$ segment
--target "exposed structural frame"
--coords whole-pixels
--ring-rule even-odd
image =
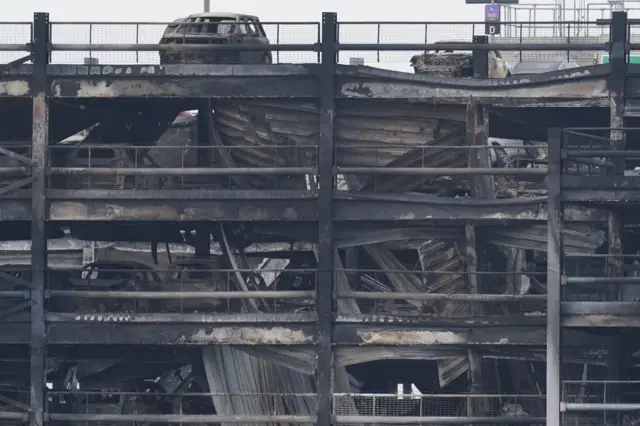
[[[320,47],[323,62],[316,68],[319,85],[317,91],[320,101],[320,143],[318,171],[320,188],[317,200],[311,200],[317,212],[318,232],[318,287],[316,294],[317,319],[317,425],[328,426],[335,423],[332,414],[334,348],[336,329],[334,318],[335,293],[334,289],[333,224],[337,202],[334,198],[334,112],[337,87],[341,78],[337,70],[336,57],[339,50],[419,50],[428,45],[386,45],[384,49],[377,45],[339,45],[337,38],[337,17],[335,13],[324,13],[322,22],[323,38]],[[49,134],[50,75],[48,71],[49,42],[49,16],[45,12],[34,15],[34,35],[32,47],[33,73],[31,83],[31,94],[33,101],[32,157],[30,161],[32,187],[31,200],[32,263],[30,341],[30,395],[29,426],[40,426],[44,425],[46,337],[44,306],[47,262],[47,244],[45,225],[48,215],[45,183]],[[562,242],[559,238],[562,215],[561,207],[560,164],[560,142],[559,131],[555,130],[550,133],[548,224],[549,241],[547,349],[549,360],[547,367],[547,425],[560,426],[560,303],[560,281]],[[612,66],[611,82],[624,81],[626,66],[624,57],[620,56],[620,47],[625,52],[625,40],[612,39]],[[623,88],[611,85],[612,127],[621,128],[622,100]],[[618,14],[612,22],[612,38],[626,32],[626,22]],[[487,47],[477,49],[473,56],[486,58]],[[509,50],[508,46],[490,45],[491,49]],[[610,230],[615,228],[616,218],[609,218]],[[589,46],[573,45],[569,48],[587,50]],[[361,168],[350,172],[373,172]],[[478,76],[486,76],[486,72],[478,69]],[[364,421],[363,419],[350,419],[348,423]],[[425,423],[425,419],[414,419],[416,423]],[[474,46],[483,45],[482,40],[478,40]],[[460,49],[461,45],[455,44],[453,48]],[[478,170],[465,170],[469,174]],[[447,45],[436,45],[443,49]],[[551,48],[544,45],[544,51]]]
[[[563,133],[561,129],[554,128],[549,130],[548,143],[548,213],[547,224],[548,230],[547,269],[547,327],[546,422],[547,426],[560,426],[562,422],[563,403],[562,398],[562,314],[572,311],[571,306],[576,304],[562,302],[562,286],[570,282],[570,278],[563,277],[563,263],[564,255],[563,240],[564,202],[563,185],[563,159],[568,157],[569,153],[563,149]],[[607,155],[614,151],[621,151],[625,149],[624,102],[625,83],[629,66],[627,62],[628,36],[628,25],[627,14],[623,12],[614,12],[610,24],[610,44],[611,72],[609,77],[610,107],[609,150],[602,150]],[[624,276],[621,263],[614,259],[622,254],[621,235],[623,228],[619,212],[609,212],[607,219],[608,260],[606,281],[614,282],[616,277]],[[609,374],[613,374],[614,380],[619,378],[619,365],[613,356],[609,360]],[[615,174],[623,174],[624,167],[614,167]],[[605,404],[596,404],[595,410],[606,410]],[[613,165],[619,165],[620,159],[617,155]],[[612,353],[618,352],[613,343]]]

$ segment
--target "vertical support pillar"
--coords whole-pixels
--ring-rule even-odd
[[[561,328],[562,262],[562,204],[561,181],[562,164],[561,160],[562,142],[562,133],[560,128],[551,128],[548,134],[548,202],[547,206],[548,212],[547,232],[548,236],[547,263],[547,355],[546,378],[547,393],[546,400],[546,426],[561,426],[561,414],[560,410],[562,393],[561,384],[561,340],[562,332]]]
[[[477,234],[476,225],[466,225],[465,229],[466,243],[466,262],[471,294],[482,294],[483,288],[481,277],[477,272],[483,268],[479,265],[480,259],[484,256],[478,255],[478,250],[482,253],[483,249]],[[488,137],[486,116],[483,106],[477,103],[474,99],[470,99],[467,105],[466,118],[466,143],[470,146],[488,146],[487,136]],[[483,394],[485,381],[482,370],[482,357],[478,350],[468,349],[469,365],[469,392],[473,394]],[[472,176],[472,196],[477,199],[495,199],[495,186],[493,176]],[[467,167],[490,167],[489,154],[488,149],[482,149],[470,148]],[[468,416],[483,416],[488,409],[485,400],[480,399],[468,405]],[[483,310],[481,304],[473,312],[478,315],[483,315]],[[477,68],[474,55],[474,70]],[[477,37],[473,37],[475,43]]]
[[[613,12],[610,29],[610,55],[611,71],[609,84],[610,92],[610,149],[615,150],[624,150],[626,145],[624,112],[625,106],[624,96],[627,67],[628,22],[626,12]],[[623,251],[622,237],[623,225],[620,214],[616,212],[609,212],[607,224],[608,249],[607,270],[607,276],[615,277],[624,275],[622,257]],[[608,380],[619,380],[621,366],[619,356],[621,343],[618,338],[612,345],[608,359]],[[625,160],[616,158],[609,161],[613,175],[624,175]],[[618,300],[625,289],[617,285],[613,285],[611,291],[606,292]],[[618,401],[618,386],[612,386],[610,392],[608,402],[614,403]],[[620,424],[622,417],[618,414],[611,419],[610,424]]]
[[[628,25],[626,12],[613,12],[610,29],[611,45],[610,55],[611,65],[611,72],[609,81],[610,95],[610,149],[615,150],[624,150],[626,145],[624,115],[625,103],[624,94],[627,69],[627,47]],[[609,276],[620,276],[622,272],[622,262],[619,256],[622,252],[622,244],[621,240],[622,226],[619,214],[611,212],[608,218],[608,251],[610,256],[607,266],[607,272]],[[624,159],[610,159],[610,163],[613,167],[613,174],[624,175]]]
[[[334,370],[333,335],[334,289],[333,228],[334,160],[334,84],[337,53],[337,13],[322,13],[322,62],[319,80],[320,105],[319,169],[318,217],[318,269],[316,289],[316,307],[318,315],[316,380],[317,384],[317,426],[331,426],[332,422]]]
[[[47,274],[47,239],[45,227],[46,221],[46,201],[45,197],[46,175],[46,167],[49,133],[49,105],[47,93],[47,72],[49,41],[49,13],[34,13],[34,19],[32,53],[33,57],[33,78],[32,82],[33,98],[32,157],[32,174],[35,179],[32,185],[32,216],[31,229],[32,249],[31,279],[33,284],[31,299],[30,376],[30,401],[29,426],[42,426],[44,422],[44,411],[46,379],[45,375],[46,351],[45,343],[46,335],[44,313],[45,293]]]
[[[209,167],[212,160],[211,156],[213,143],[209,129],[209,117],[206,115],[211,115],[213,110],[211,100],[209,99],[202,100],[198,110],[197,121],[197,143],[198,147],[197,162],[198,167]],[[180,167],[185,167],[182,163]]]
[[[473,50],[472,54],[473,70],[473,78],[489,78],[489,50]],[[483,35],[481,36],[473,36],[473,44],[489,44],[489,39],[487,35]]]

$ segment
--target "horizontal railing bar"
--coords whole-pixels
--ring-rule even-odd
[[[545,395],[525,394],[495,394],[473,393],[458,394],[452,393],[438,393],[436,394],[405,395],[408,398],[431,399],[445,398],[472,399],[498,399],[502,398],[515,399],[521,398],[545,400],[546,396]],[[398,393],[342,393],[333,393],[334,396],[347,397],[381,398],[398,398]]]
[[[201,424],[210,423],[248,423],[252,424],[269,423],[308,424],[315,423],[317,417],[313,416],[273,415],[198,415],[176,414],[163,415],[149,414],[72,414],[50,413],[45,416],[50,420],[55,421],[84,422],[103,422],[126,423],[138,422],[161,423],[197,423]]]
[[[475,51],[492,51],[496,50],[503,51],[564,51],[571,50],[576,51],[580,50],[585,51],[607,51],[609,43],[536,43],[517,44],[513,43],[491,43],[487,44],[477,43],[446,43],[408,44],[406,43],[394,44],[357,43],[359,44],[338,44],[335,48],[339,51],[421,51],[429,50]]]
[[[391,25],[395,24],[402,25],[434,25],[438,26],[451,25],[484,25],[486,21],[339,21],[336,25]],[[51,25],[140,25],[175,25],[177,22],[169,21],[165,22],[161,21],[128,21],[124,22],[114,21],[52,21]],[[536,21],[535,24],[519,21],[501,21],[501,25],[516,25],[525,27],[541,25],[572,25],[579,24],[583,26],[591,25],[595,26],[606,20],[597,19],[593,21]],[[288,25],[320,25],[319,21],[260,21],[260,25],[279,25],[283,26]],[[0,22],[0,25],[31,25],[33,22]],[[179,25],[207,25],[210,23],[204,22],[180,22]],[[640,23],[640,20],[629,19],[629,23]]]
[[[129,25],[137,25],[141,26],[148,25],[146,26],[155,25],[174,25],[177,23],[172,21],[166,22],[140,21],[115,22],[111,21],[51,21],[50,25]],[[306,21],[284,22],[266,22],[260,21],[260,25],[289,25],[293,26],[298,25],[320,25],[320,23],[316,21]],[[210,25],[210,22],[180,22],[179,26],[204,25]],[[27,22],[26,24],[31,24],[31,22]],[[0,23],[1,26],[4,23]]]
[[[605,411],[612,412],[637,411],[640,410],[640,403],[561,403],[561,412],[601,412]]]
[[[640,150],[622,150],[618,151],[614,150],[569,150],[565,151],[567,159],[577,158],[598,157],[623,157],[640,158]]]
[[[107,143],[95,144],[91,143],[76,145],[55,145],[49,146],[49,150],[83,150],[100,149],[127,150],[136,151],[141,150],[148,151],[149,149],[158,150],[168,149],[181,150],[211,150],[209,151],[244,149],[284,151],[288,150],[313,151],[317,151],[319,145],[307,145],[303,146],[281,145],[264,146],[248,145],[218,146],[180,146],[138,145],[134,143],[130,145],[125,145],[121,143],[113,142],[115,143]],[[475,146],[466,146],[461,148],[479,147],[490,148],[494,148],[484,145],[477,145]],[[17,147],[31,148],[31,145],[22,145]],[[417,147],[414,145],[403,145],[410,147]],[[2,143],[0,141],[0,146],[5,147]],[[382,145],[379,147],[386,147],[386,145]],[[425,147],[429,147],[427,144]]]
[[[476,149],[484,149],[491,150],[509,148],[517,149],[534,148],[534,146],[511,147],[480,145],[467,145],[463,146],[459,145],[427,145],[429,144],[421,145],[399,144],[365,144],[361,145],[351,144],[335,144],[334,149],[373,149],[405,148],[415,150],[421,149],[426,150],[455,149],[461,150]],[[545,145],[535,146],[535,148],[546,148],[546,142]]]
[[[244,45],[240,44],[123,44],[98,44],[74,43],[72,44],[52,44],[51,51],[158,51],[173,52],[196,51],[211,52],[218,51],[225,52],[248,51],[303,51],[320,52],[320,43],[310,44],[275,44],[271,45],[249,44]]]
[[[431,167],[427,168],[413,167],[336,167],[338,173],[347,174],[393,175],[409,175],[432,176],[442,176],[451,175],[462,176],[481,175],[534,176],[547,176],[547,168],[493,168],[489,167],[483,168],[453,168],[447,167],[435,168]]]
[[[358,273],[377,273],[420,276],[433,274],[450,275],[459,275],[460,271],[444,270],[437,269],[429,270],[415,270],[383,269],[360,269],[336,268],[333,270],[337,272]],[[471,273],[471,275],[500,276],[522,275],[522,272],[508,271],[475,271]],[[545,276],[547,272],[531,272],[526,275],[535,276]]]
[[[562,383],[565,384],[578,384],[582,385],[595,384],[640,384],[640,380],[584,380],[563,380]]]
[[[269,299],[292,299],[315,298],[315,291],[222,291],[218,292],[214,291],[187,291],[183,292],[175,291],[160,291],[156,292],[148,291],[100,291],[78,290],[50,290],[49,294],[53,297],[103,298],[104,299],[214,299],[252,299],[256,298]]]
[[[483,21],[339,21],[337,25],[360,25],[358,24],[366,25],[381,24],[388,25],[392,24],[407,25],[418,25],[422,24],[429,25],[480,25],[484,26],[487,22]],[[597,21],[584,22],[582,21],[536,21],[534,25],[548,25],[571,24],[577,24],[586,25],[590,24],[595,25]],[[530,25],[532,24],[520,21],[500,21],[501,25]]]
[[[563,255],[567,258],[577,258],[592,259],[590,258],[607,259],[609,258],[614,259],[640,259],[640,254],[623,254],[617,255],[605,254],[601,254],[595,253],[591,254],[571,253],[567,253]]]
[[[161,393],[161,397],[177,397],[186,398],[190,397],[213,396],[256,397],[310,397],[314,398],[318,395],[315,393],[268,393],[246,392],[186,392],[184,393],[176,392]],[[47,395],[54,396],[60,395],[63,396],[81,396],[104,395],[106,394],[120,396],[149,396],[148,392],[109,391],[53,391],[47,390]],[[23,392],[27,393],[28,391]]]
[[[566,277],[565,281],[567,285],[594,284],[640,284],[640,277],[616,277],[605,276],[601,277]]]
[[[601,18],[595,20],[596,25],[602,25],[602,26],[611,24],[612,20],[607,18]],[[640,24],[640,20],[638,19],[628,19],[627,22],[628,25],[635,25]]]
[[[14,412],[0,411],[0,420],[21,420],[26,421],[28,417],[28,413],[24,412]]]
[[[623,127],[619,128],[607,127],[572,127],[568,128],[563,129],[564,132],[581,131],[640,131],[640,127]]]
[[[339,21],[337,25],[371,25],[375,24],[388,25],[394,24],[405,25],[437,25],[441,26],[446,25],[484,25],[486,21]],[[175,25],[177,22],[170,21],[166,22],[160,21],[128,21],[124,22],[112,21],[52,21],[50,25],[154,25]],[[586,21],[536,21],[534,25],[558,25],[565,24],[596,25],[602,20]],[[320,25],[319,21],[259,21],[263,25]],[[500,21],[504,25],[522,25],[526,27],[533,24],[520,21]],[[0,22],[0,25],[31,25],[33,22]],[[178,25],[208,25],[208,22],[186,23],[180,23]],[[635,20],[629,20],[630,23]]]
[[[24,43],[20,44],[0,44],[0,51],[31,51],[31,48],[28,43]]]
[[[238,272],[249,273],[272,272],[278,272],[283,274],[302,273],[314,273],[318,270],[313,268],[289,269],[268,268],[260,269],[249,269],[245,268],[231,269],[220,269],[211,267],[210,269],[205,268],[196,270],[199,272],[226,273],[233,273]],[[138,273],[173,273],[180,272],[183,270],[179,267],[173,268],[162,268],[145,269],[143,268],[135,269],[98,267],[96,269],[90,270],[100,273],[106,272],[111,273],[116,272],[129,273],[133,274]],[[87,271],[80,268],[74,268],[63,268],[58,270],[74,272],[81,271]],[[18,269],[4,270],[0,266],[0,272],[12,272]],[[31,270],[27,267],[19,268],[20,271],[27,272]],[[180,279],[171,279],[170,277],[169,281],[180,282]],[[186,279],[182,282],[194,282],[190,279]],[[188,267],[191,263],[184,263],[183,265]],[[206,259],[202,259],[204,263],[206,263]]]
[[[370,292],[347,291],[338,293],[339,298],[350,298],[372,300],[409,300],[432,301],[458,301],[481,302],[514,302],[537,301],[546,301],[547,295],[518,295],[496,294],[457,294],[435,293],[383,292]]]
[[[112,168],[90,167],[51,167],[46,170],[49,175],[84,176],[202,176],[239,175],[303,175],[316,173],[317,169],[310,167],[252,167],[222,168],[195,167],[191,168]]]
[[[396,416],[398,417],[384,416],[349,416],[335,415],[335,422],[338,424],[395,424],[401,425],[408,424],[418,424],[423,425],[427,424],[440,425],[452,425],[485,424],[490,425],[497,424],[545,424],[547,418],[543,417],[512,416],[504,417],[412,417]]]
[[[30,172],[30,168],[26,167],[0,167],[0,176],[5,176],[9,175],[13,176],[20,175],[25,175],[29,173]]]
[[[30,292],[28,291],[12,290],[4,290],[0,291],[0,298],[28,298],[30,294]]]
[[[571,50],[594,51],[608,51],[608,43],[596,44],[549,43],[507,44],[446,43],[440,44],[435,43],[425,44],[379,44],[375,43],[363,44],[338,44],[336,46],[337,51],[422,51],[426,50],[479,51],[491,51],[495,50],[508,51],[562,51]],[[248,51],[307,51],[318,52],[322,46],[318,43],[312,44],[272,44],[268,45],[212,44],[100,44],[73,43],[75,44],[52,44],[51,51],[166,51],[173,52],[196,51],[211,52],[218,51],[225,52]],[[21,45],[3,45],[16,49],[3,49],[0,44],[0,50],[20,50]]]

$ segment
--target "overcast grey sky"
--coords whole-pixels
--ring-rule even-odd
[[[318,0],[311,2],[301,2],[293,0],[211,0],[211,10],[217,12],[237,12],[258,15],[263,22],[284,21],[320,21],[322,12],[338,12],[339,21],[436,21],[444,24],[430,26],[425,34],[425,25],[386,25],[381,28],[380,43],[421,43],[442,40],[470,40],[472,36],[484,33],[484,25],[451,26],[443,23],[447,21],[470,21],[481,22],[484,18],[484,5],[466,5],[464,0],[398,0],[373,2],[360,0]],[[135,21],[168,22],[186,15],[202,11],[203,0],[22,0],[3,10],[2,21],[31,21],[34,12],[49,12],[52,22],[102,21],[129,22]],[[165,25],[137,27],[133,25],[103,26],[69,25],[58,25],[53,27],[52,43],[157,43]],[[341,57],[341,62],[348,62],[348,56],[364,57],[366,64],[410,72],[409,59],[415,52],[345,52]],[[154,52],[91,52],[91,56],[98,58],[101,64],[126,63],[158,63],[158,54]],[[345,26],[340,29],[341,43],[377,43],[377,26]],[[318,40],[316,26],[280,28],[280,43],[312,43]],[[27,43],[29,36],[29,26],[24,26],[18,31],[15,26],[2,26],[0,30],[0,43]],[[53,63],[81,63],[90,52],[54,52]],[[538,3],[538,21],[553,20],[553,14],[550,9],[553,0],[521,0],[521,3]],[[278,59],[282,62],[315,62],[315,54],[302,52],[282,52]],[[277,43],[275,26],[265,26],[272,43]],[[1,54],[3,62],[21,56],[18,52],[8,53]],[[602,17],[600,11],[593,10],[588,19],[593,20]],[[530,19],[527,11],[522,10],[517,18],[524,20]],[[603,4],[606,0],[587,0],[587,2]],[[565,20],[572,20],[576,17],[567,15]],[[545,35],[543,30],[536,35]]]
[[[372,2],[360,0],[325,0],[309,2],[303,2],[292,0],[211,0],[211,11],[238,12],[258,15],[264,21],[291,20],[319,20],[322,11],[338,12],[341,20],[435,20],[482,20],[483,6],[464,4],[464,0],[395,0],[391,2]],[[169,21],[179,16],[202,11],[203,0],[106,0],[21,0],[4,9],[2,20],[30,20],[35,11],[49,12],[52,21],[81,21],[85,20],[118,21]]]

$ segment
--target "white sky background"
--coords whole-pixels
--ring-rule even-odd
[[[211,10],[215,12],[236,12],[257,15],[263,22],[284,21],[320,21],[322,12],[337,12],[339,21],[470,21],[481,22],[484,18],[484,5],[466,5],[464,0],[394,0],[390,1],[336,0],[317,0],[309,3],[292,0],[211,0]],[[51,22],[103,21],[126,22],[138,21],[153,22],[168,22],[186,15],[202,11],[203,0],[191,0],[21,0],[4,9],[2,21],[32,21],[34,11],[50,12]],[[91,43],[157,43],[164,29],[163,25],[139,27],[137,33],[134,25],[94,26],[91,31]],[[366,65],[409,71],[409,59],[415,52],[381,52],[378,58],[377,52],[343,52],[340,62],[348,62],[349,56],[364,57]],[[425,43],[425,30],[423,25],[384,25],[381,29],[381,43]],[[483,34],[484,25],[455,26],[442,24],[430,27],[427,31],[428,42],[443,40],[470,40],[472,35]],[[98,57],[101,64],[116,63],[158,63],[158,54],[154,52],[135,53],[131,52],[93,52],[91,56]],[[59,25],[53,29],[53,43],[90,43],[88,25]],[[345,26],[340,31],[342,43],[376,43],[378,28],[374,25],[364,26]],[[316,41],[316,29],[312,26],[300,27],[280,27],[281,43],[311,43]],[[20,29],[3,25],[0,29],[0,43],[25,43],[29,30],[26,26]],[[81,63],[89,52],[57,52],[53,58],[53,63]],[[281,62],[315,62],[316,54],[301,52],[280,53]],[[553,20],[553,14],[542,5],[537,20]],[[266,26],[266,31],[275,45],[275,26]],[[554,0],[521,0],[522,3],[550,4]],[[601,18],[601,13],[593,11],[589,19]],[[521,13],[518,20],[528,20],[528,13]],[[14,58],[22,55],[2,53],[2,60],[9,54]],[[588,0],[588,3],[604,3],[604,0]],[[640,7],[640,3],[634,2],[629,7]],[[565,20],[572,20],[574,16],[566,16]]]

